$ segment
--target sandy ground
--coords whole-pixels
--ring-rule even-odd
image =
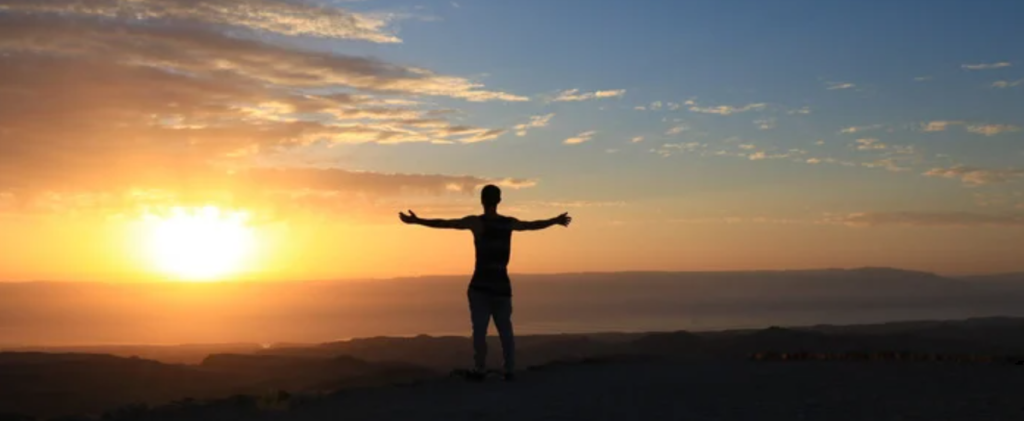
[[[309,420],[625,420],[629,419],[690,420],[1024,420],[1024,366],[887,363],[842,363],[828,362],[800,363],[626,363],[557,367],[545,371],[525,372],[515,384],[495,380],[480,385],[450,378],[411,386],[353,391],[276,414],[266,414],[268,419]]]

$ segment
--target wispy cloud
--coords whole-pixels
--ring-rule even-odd
[[[770,130],[776,127],[776,118],[766,118],[764,119],[759,119],[752,122],[761,130]]]
[[[966,124],[961,121],[929,121],[931,122],[922,123],[921,130],[928,132],[941,132],[947,130],[949,126]]]
[[[144,197],[186,202],[200,199],[234,197],[234,204],[274,205],[276,195],[302,195],[310,200],[331,202],[334,210],[350,195],[373,195],[413,191],[446,192],[455,184],[466,188],[490,181],[480,177],[350,172],[328,158],[295,159],[310,145],[423,142],[438,143],[470,143],[496,139],[507,129],[470,126],[447,120],[458,111],[429,104],[427,97],[444,97],[472,101],[524,101],[524,97],[483,87],[468,79],[378,60],[265,42],[256,33],[272,33],[279,37],[313,36],[375,42],[397,42],[373,18],[325,6],[314,7],[299,2],[220,0],[48,1],[4,0],[0,22],[0,128],[0,150],[18,152],[0,154],[0,190],[29,198],[45,191],[68,197],[90,194],[118,197],[134,189],[149,192]],[[330,167],[310,172],[309,166]],[[530,184],[509,179],[514,186]]]
[[[629,141],[632,143],[638,143],[644,141],[645,137],[643,136],[635,136]]]
[[[1019,80],[1011,81],[1007,81],[1003,80],[995,82],[990,86],[994,88],[1003,89],[1012,88],[1024,85],[1024,78]]]
[[[500,179],[492,179],[488,180],[488,184],[494,184],[498,186],[515,190],[534,187],[539,183],[536,179],[508,178],[502,178]],[[482,187],[478,182],[477,187]]]
[[[11,11],[58,15],[69,14],[107,18],[118,18],[131,17],[135,20],[150,22],[198,22],[216,25],[224,25],[256,30],[290,36],[309,36],[340,39],[351,39],[382,43],[400,43],[401,39],[386,31],[389,15],[377,15],[352,12],[341,8],[317,6],[301,2],[270,0],[192,0],[186,1],[168,0],[94,1],[64,0],[5,0],[0,9]]]
[[[777,153],[769,153],[764,151],[760,151],[749,154],[747,158],[754,161],[759,160],[778,159],[795,158],[801,155],[804,155],[808,152],[798,149],[792,149],[784,153],[775,152]]]
[[[756,149],[756,145],[752,144],[742,144],[738,145],[738,148],[745,150],[751,150]]]
[[[841,160],[835,158],[829,157],[823,158],[815,157],[811,157],[804,160],[805,163],[813,165],[824,164],[829,164],[840,165],[850,167],[855,167],[858,165],[854,162]]]
[[[698,142],[686,142],[684,143],[668,143],[664,144],[658,149],[654,149],[650,150],[664,157],[667,157],[677,153],[683,153],[696,152],[705,149],[708,145]]]
[[[897,159],[891,158],[884,158],[873,161],[860,163],[863,167],[872,168],[883,168],[889,171],[894,172],[902,172],[909,171],[910,168],[900,166]]]
[[[842,90],[855,88],[857,86],[853,83],[845,82],[826,82],[826,90]]]
[[[580,144],[591,140],[593,136],[598,132],[596,131],[585,131],[573,137],[567,139],[562,143],[572,145],[576,144]]]
[[[810,107],[800,107],[802,108],[788,110],[786,114],[795,115],[807,115],[812,113],[812,111]]]
[[[688,109],[692,112],[712,114],[723,115],[729,115],[756,110],[764,110],[768,105],[764,103],[753,103],[737,107],[726,105],[703,107],[695,105],[692,106]]]
[[[585,101],[589,100],[621,97],[625,95],[626,91],[625,89],[613,90],[606,90],[591,92],[582,92],[578,89],[571,89],[558,93],[557,96],[551,101],[558,102],[564,102]]]
[[[888,145],[880,142],[879,139],[873,138],[862,138],[856,140],[856,148],[859,150],[878,150],[887,149]]]
[[[930,177],[935,177],[959,179],[965,184],[970,185],[981,185],[1005,183],[1024,177],[1024,169],[1009,168],[1003,169],[990,169],[958,165],[953,167],[941,168],[933,168],[923,174]]]
[[[677,125],[667,130],[665,133],[666,136],[672,136],[677,135],[685,131],[687,131],[691,129],[686,125]]]
[[[909,226],[932,227],[974,227],[983,226],[1016,227],[1024,226],[1024,213],[987,213],[965,212],[863,212],[838,216],[828,217],[825,222],[864,227],[879,226]]]
[[[521,137],[526,135],[529,129],[548,127],[550,120],[555,116],[554,112],[549,114],[530,117],[530,122],[520,124],[513,127],[516,135]]]
[[[989,70],[1010,67],[1013,65],[1008,62],[998,62],[994,63],[965,64],[960,67],[966,70]]]
[[[845,134],[852,134],[881,129],[884,126],[876,124],[877,125],[857,126],[847,127],[840,130],[840,133]]]
[[[1022,129],[1019,127],[1010,125],[992,124],[985,124],[981,125],[970,125],[966,127],[966,130],[970,132],[987,136],[995,136],[1004,133],[1013,132],[1017,132]]]

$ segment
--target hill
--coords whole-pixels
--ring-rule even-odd
[[[172,408],[196,408],[227,405],[227,401],[252,406],[268,395],[271,402],[294,401],[300,397],[332,396],[343,391],[390,389],[389,385],[437,382],[453,367],[464,367],[471,358],[469,338],[420,336],[408,338],[375,337],[311,345],[263,349],[249,354],[212,354],[197,364],[170,364],[142,359],[90,354],[0,353],[0,414],[23,414],[40,417],[161,412]],[[837,359],[860,360],[875,358],[906,360],[916,358],[964,360],[982,365],[1013,363],[1024,353],[1024,342],[1018,333],[1024,328],[1024,319],[987,318],[955,321],[922,321],[853,326],[828,325],[706,332],[661,332],[579,335],[537,335],[521,337],[519,353],[522,367],[531,372],[575,362],[601,362],[716,365],[744,364],[753,359],[770,361],[789,354],[789,359],[821,355],[848,356]]]

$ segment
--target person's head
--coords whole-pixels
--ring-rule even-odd
[[[495,185],[486,185],[481,191],[481,201],[482,205],[486,208],[496,208],[501,200],[501,192],[500,188]]]

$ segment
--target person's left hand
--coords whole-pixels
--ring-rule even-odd
[[[412,211],[408,209],[408,216],[404,213],[400,212],[399,215],[402,222],[409,224],[414,223],[419,219],[417,215]]]

